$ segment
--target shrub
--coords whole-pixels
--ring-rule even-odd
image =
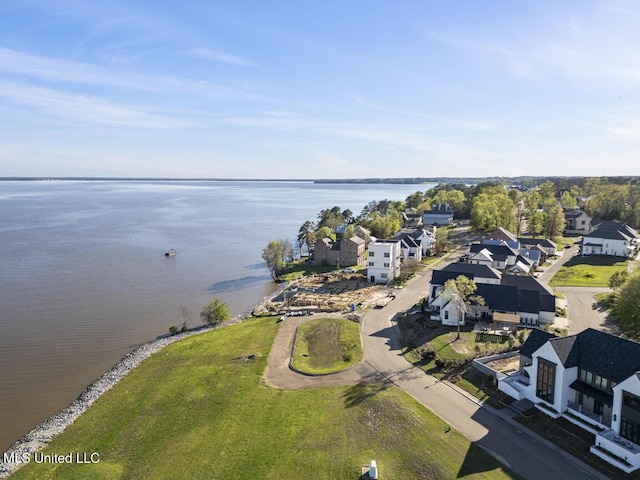
[[[179,329],[178,329],[177,325],[171,325],[169,328],[169,332],[173,335],[177,334]]]

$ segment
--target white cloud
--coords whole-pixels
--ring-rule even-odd
[[[221,51],[208,49],[203,47],[198,47],[186,51],[187,54],[192,57],[209,61],[225,63],[247,67],[258,67],[255,63],[241,57]]]
[[[94,96],[65,93],[45,88],[22,85],[0,81],[0,96],[12,102],[34,107],[46,113],[77,122],[92,124],[149,129],[163,129],[182,128],[196,126],[193,122],[143,109],[138,107],[119,105]]]

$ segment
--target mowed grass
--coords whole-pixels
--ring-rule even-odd
[[[309,321],[299,326],[296,340],[293,367],[302,372],[313,374],[322,374],[333,373],[355,365],[362,360],[362,350],[359,329],[359,325],[349,320],[334,318],[327,318]]]
[[[261,380],[277,325],[271,317],[223,328],[178,342],[151,357],[102,397],[83,415],[45,449],[43,453],[98,452],[101,460],[96,464],[26,464],[11,479],[220,479],[227,480],[252,478],[295,479],[353,479],[359,477],[361,465],[375,458],[378,462],[381,479],[513,478],[490,456],[453,430],[445,434],[448,425],[396,387],[358,385],[339,388],[293,390],[274,389],[264,385]],[[252,353],[257,355],[254,361],[241,359]]]
[[[627,269],[628,261],[622,260],[618,257],[598,256],[588,256],[584,257],[576,256],[561,267],[549,283],[549,285],[554,287],[565,286],[583,286],[604,287],[608,286],[609,277],[619,271],[623,271]]]

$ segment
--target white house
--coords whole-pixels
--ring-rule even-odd
[[[574,208],[570,209],[565,209],[564,212],[566,226],[565,227],[565,233],[574,234],[589,234],[592,230],[592,218],[585,212],[579,208]]]
[[[493,319],[496,313],[517,316],[521,325],[537,325],[545,323],[553,323],[555,319],[555,296],[550,290],[533,277],[516,275],[503,275],[498,271],[484,265],[453,263],[441,270],[433,271],[428,293],[429,305],[436,319],[444,320],[444,315],[440,310],[448,304],[449,296],[444,291],[444,286],[448,280],[456,278],[461,275],[473,280],[477,287],[475,294],[484,299],[484,306],[472,305],[466,315],[487,320]]]
[[[588,329],[575,335],[560,338],[535,329],[520,350],[520,369],[518,373],[499,379],[498,389],[517,400],[528,399],[541,411],[554,418],[562,417],[595,435],[595,442],[589,450],[611,464],[628,473],[640,468],[640,344],[629,340],[592,329]]]
[[[401,261],[402,256],[401,241],[398,239],[389,239],[385,240],[377,240],[369,244],[368,249],[368,263],[367,274],[368,278],[371,283],[388,283],[400,275]]]
[[[582,255],[604,255],[624,257],[632,257],[634,254],[640,240],[639,233],[625,223],[613,222],[602,222],[594,231],[584,236],[582,246]]]
[[[438,205],[433,205],[431,210],[427,210],[423,212],[422,221],[423,225],[443,225],[447,226],[453,224],[454,210],[450,205],[446,204],[436,204]]]

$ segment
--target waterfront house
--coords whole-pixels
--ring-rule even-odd
[[[517,373],[499,379],[498,389],[517,400],[527,399],[535,404],[537,409],[553,418],[562,417],[595,435],[595,442],[590,448],[591,452],[627,473],[640,469],[640,347],[639,343],[593,329],[588,329],[575,335],[559,337],[534,330],[520,350],[520,368]]]
[[[365,241],[357,236],[352,236],[351,238],[335,241],[327,237],[319,239],[315,242],[314,255],[314,265],[334,265],[342,267],[364,265],[365,261]]]
[[[425,225],[435,225],[439,226],[442,225],[447,226],[453,224],[454,210],[450,205],[446,204],[436,204],[438,205],[433,205],[431,210],[427,210],[423,212],[422,219],[422,223]]]
[[[368,257],[367,276],[370,283],[387,283],[395,279],[400,275],[402,251],[401,246],[401,240],[397,239],[388,239],[386,240],[377,240],[369,244],[368,249]]]

